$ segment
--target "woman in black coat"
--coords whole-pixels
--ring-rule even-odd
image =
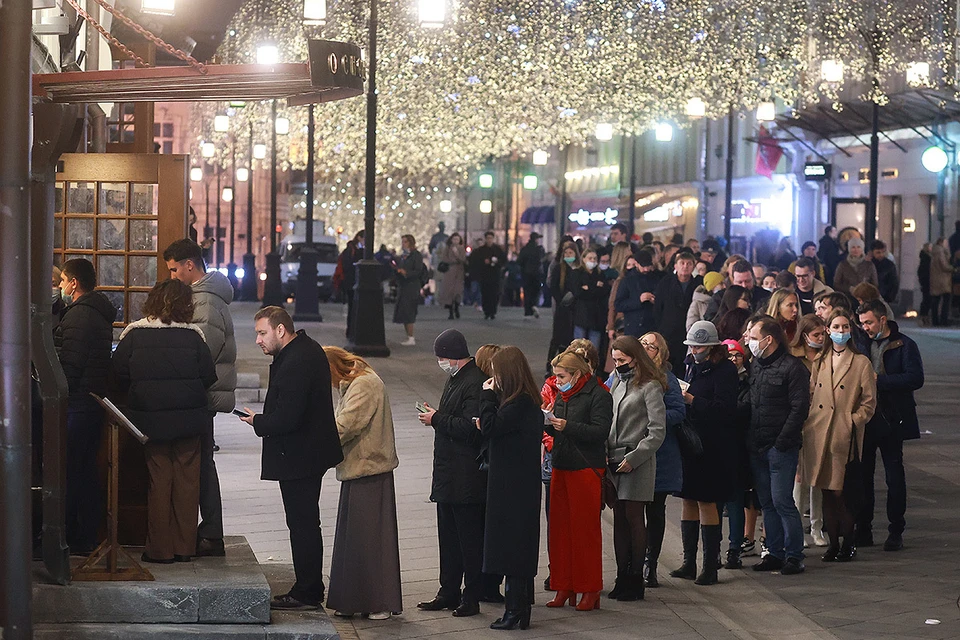
[[[191,288],[178,280],[172,279],[155,284],[143,306],[144,319],[131,324],[123,331],[112,361],[113,377],[119,389],[127,391],[127,414],[133,423],[151,439],[144,446],[149,480],[147,514],[147,531],[143,561],[160,563],[189,562],[196,550],[200,481],[200,440],[208,425],[207,398],[206,390],[217,380],[213,359],[199,327],[191,323],[194,313]]]
[[[598,257],[596,249],[589,249],[583,253],[581,267],[573,272],[573,286],[572,290],[574,298],[573,309],[574,322],[573,339],[589,339],[599,351],[606,322],[607,309],[610,293],[610,285],[598,267]]]
[[[540,452],[543,417],[540,408],[540,396],[527,360],[518,347],[508,346],[500,350],[493,358],[494,376],[484,383],[481,397],[479,427],[488,448],[487,506],[484,539],[484,574],[505,575],[505,614],[491,625],[491,629],[526,629],[530,621],[534,578],[537,572],[539,556]]]
[[[715,325],[708,321],[697,321],[689,330],[684,344],[691,348],[685,361],[687,366],[685,379],[689,386],[684,393],[688,420],[703,442],[703,453],[697,457],[683,456],[683,473],[681,530],[684,564],[670,575],[674,577],[696,580],[696,584],[705,585],[718,583],[722,530],[717,503],[726,501],[732,493],[736,471],[737,449],[735,424],[739,381],[737,368],[728,358],[727,348],[720,343]],[[704,550],[703,571],[697,575],[696,563],[698,532],[702,537]]]
[[[559,252],[559,256],[552,266],[550,276],[550,289],[554,304],[554,312],[551,339],[548,356],[548,373],[550,362],[556,355],[564,350],[573,339],[574,327],[573,307],[574,303],[574,271],[580,267],[580,255],[576,244],[571,241],[563,244]]]

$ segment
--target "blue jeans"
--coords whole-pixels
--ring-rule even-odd
[[[739,552],[743,544],[746,516],[745,518],[744,490],[738,490],[735,499],[722,503],[718,503],[718,512],[722,513],[725,506],[728,514],[729,538],[729,550]]]
[[[793,488],[798,465],[799,447],[783,452],[772,447],[763,454],[752,452],[751,458],[756,494],[762,510],[766,545],[771,554],[781,560],[792,558],[802,559],[804,539],[802,519],[793,499]]]
[[[578,326],[574,326],[574,339],[588,339],[597,348],[598,352],[600,351],[602,336],[602,332],[599,330],[593,330]]]

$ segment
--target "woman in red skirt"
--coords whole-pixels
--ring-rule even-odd
[[[601,479],[605,473],[606,459],[605,443],[612,423],[612,397],[598,382],[589,363],[578,353],[566,350],[551,362],[557,382],[559,394],[552,409],[554,416],[544,430],[555,439],[552,454],[553,474],[550,489],[549,549],[551,573],[551,587],[557,591],[556,597],[546,606],[563,607],[568,601],[582,612],[599,608],[599,593],[602,588],[602,540],[600,519],[601,503]],[[582,593],[583,597],[577,605],[577,593]]]

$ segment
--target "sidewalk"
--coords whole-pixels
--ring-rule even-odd
[[[844,638],[960,638],[958,550],[960,546],[960,429],[956,422],[960,384],[956,369],[960,332],[920,330],[905,326],[904,331],[919,341],[929,380],[918,396],[922,428],[933,433],[905,446],[909,492],[907,546],[900,554],[885,553],[878,547],[861,550],[857,560],[847,565],[821,564],[818,549],[810,548],[805,575],[792,577],[723,570],[719,586],[701,587],[665,576],[679,562],[679,500],[668,501],[668,528],[661,560],[661,589],[649,590],[644,602],[620,603],[604,598],[599,612],[583,613],[541,606],[552,596],[539,590],[531,627],[522,637],[633,638]],[[458,620],[447,612],[421,613],[415,603],[433,597],[437,589],[438,562],[435,506],[429,502],[433,431],[418,422],[414,405],[418,399],[437,404],[445,377],[432,353],[433,337],[451,325],[463,331],[472,350],[487,342],[514,343],[525,351],[537,376],[544,370],[550,327],[549,311],[539,321],[523,322],[521,309],[503,309],[495,322],[484,321],[480,312],[465,308],[462,320],[448,322],[443,309],[421,307],[416,348],[401,347],[402,328],[388,323],[387,334],[392,357],[370,362],[387,384],[394,414],[400,465],[396,472],[405,614],[385,622],[333,619],[343,637],[367,640],[401,638],[503,638],[487,627],[503,610],[497,605],[482,605],[482,615]],[[226,534],[246,536],[261,563],[290,564],[290,552],[277,483],[259,481],[260,441],[244,423],[228,414],[217,418],[218,465],[223,493]],[[269,361],[253,343],[253,304],[238,303],[231,306],[236,325],[241,372],[259,372],[266,387]],[[322,344],[343,345],[344,319],[341,306],[323,305],[324,323],[302,326]],[[329,567],[339,489],[332,471],[325,477],[321,501],[326,562]],[[615,573],[609,512],[604,512],[604,577],[609,590]],[[877,538],[883,543],[883,473],[878,478]],[[540,584],[546,575],[545,526],[542,526]],[[925,624],[926,619],[939,619],[940,625]]]

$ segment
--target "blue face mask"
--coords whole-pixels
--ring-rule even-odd
[[[567,256],[569,257],[564,257],[563,260],[566,264],[573,264],[576,260],[577,259],[573,256]]]
[[[830,335],[831,340],[838,346],[843,346],[851,339],[851,334],[847,333],[831,332]]]
[[[558,385],[558,390],[561,392],[566,392],[573,388],[573,382],[569,382],[561,385]]]

